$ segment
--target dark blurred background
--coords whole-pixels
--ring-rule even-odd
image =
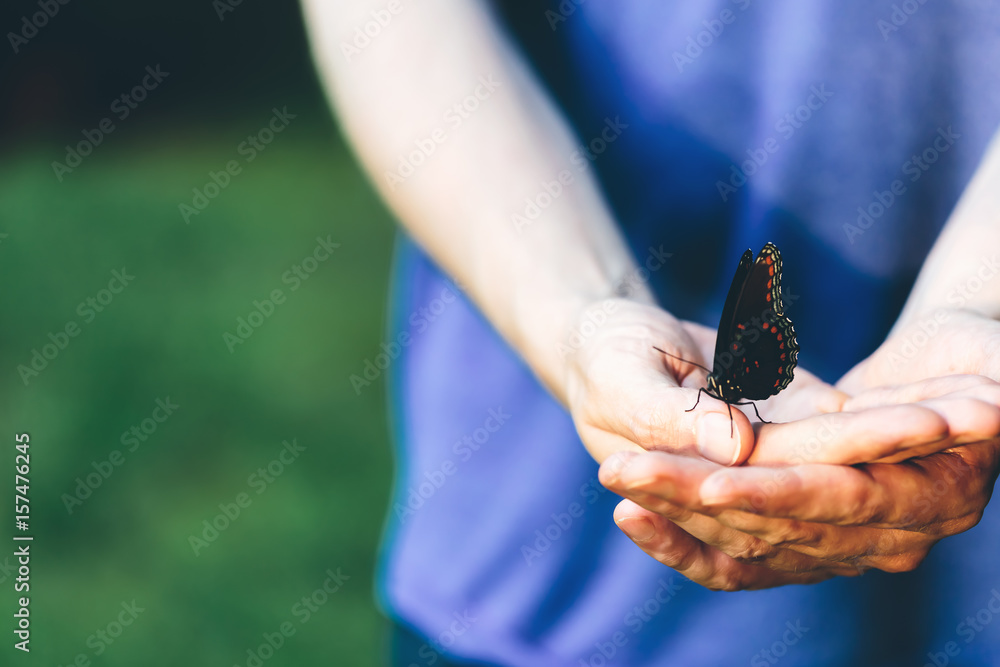
[[[8,518],[0,558],[0,608],[6,619],[0,665],[380,665],[385,623],[372,602],[373,565],[392,478],[383,378],[356,393],[349,379],[380,351],[394,225],[340,139],[313,69],[297,3],[213,0],[137,3],[118,0],[6,1],[0,13],[3,95],[0,99],[0,282],[2,293],[0,400],[5,454],[0,459],[0,514]],[[12,614],[16,608],[13,512],[14,433],[31,434],[30,506],[31,564],[31,654],[14,650]],[[284,119],[272,139],[265,131],[277,109]],[[319,238],[340,246],[323,258]],[[275,289],[285,300],[268,309]],[[240,172],[223,175],[232,160]]]

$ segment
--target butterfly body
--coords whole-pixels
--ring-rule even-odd
[[[732,405],[754,405],[748,401],[763,400],[780,392],[791,382],[799,350],[792,322],[784,313],[781,295],[781,256],[776,246],[768,242],[755,259],[749,248],[741,257],[724,305],[718,329],[713,367],[708,376],[706,388],[699,390],[699,400],[702,392]]]

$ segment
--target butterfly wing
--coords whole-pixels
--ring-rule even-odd
[[[715,350],[715,357],[713,361],[713,372],[719,368],[720,360],[727,359],[727,351],[730,347],[736,328],[736,311],[747,278],[750,274],[753,263],[753,252],[748,249],[741,257],[725,301],[718,329]]]
[[[728,322],[724,347],[720,356],[719,349],[723,328],[720,322],[720,338],[717,342],[717,356],[713,370],[722,386],[728,388],[728,398],[737,401],[742,399],[761,400],[778,393],[791,383],[799,349],[792,322],[784,315],[780,287],[782,263],[779,251],[773,244],[767,243],[750,266],[739,291],[729,318],[723,318]]]

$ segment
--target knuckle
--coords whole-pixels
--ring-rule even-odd
[[[942,525],[939,532],[942,537],[955,535],[970,530],[979,524],[984,514],[983,508],[957,518]]]
[[[630,492],[627,497],[667,519],[676,523],[690,520],[694,513],[686,508],[669,502],[653,494],[640,492]]]
[[[724,592],[737,592],[745,589],[743,582],[738,577],[731,575],[714,576],[703,584],[703,585],[710,590]]]
[[[727,555],[739,563],[750,564],[758,563],[772,557],[774,553],[774,548],[770,545],[760,540],[752,540],[735,549],[727,550]]]
[[[1000,407],[1000,386],[994,382],[985,382],[976,388],[974,394],[976,398],[994,407]]]
[[[663,402],[655,402],[624,418],[626,427],[628,431],[638,443],[650,446],[663,444],[664,436],[670,432],[671,423],[677,417]]]
[[[666,548],[668,549],[652,551],[645,549],[648,553],[663,564],[676,570],[682,573],[692,568],[697,562],[698,555],[695,549],[686,549]]]
[[[885,518],[881,508],[874,502],[867,486],[856,488],[845,494],[844,504],[846,523],[850,525],[865,525],[883,522]]]
[[[796,520],[792,520],[780,529],[773,531],[767,540],[771,545],[777,548],[792,546],[816,547],[821,545],[827,532],[820,525]]]
[[[901,573],[910,572],[916,569],[925,559],[929,549],[921,549],[915,552],[909,552],[881,558],[877,568],[889,573]]]

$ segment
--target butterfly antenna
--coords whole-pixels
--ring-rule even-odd
[[[684,359],[680,357],[667,352],[653,345],[653,349],[654,349],[665,355],[679,360],[685,363],[693,365],[706,371],[707,373],[711,374],[712,371],[704,366],[695,362]]]

